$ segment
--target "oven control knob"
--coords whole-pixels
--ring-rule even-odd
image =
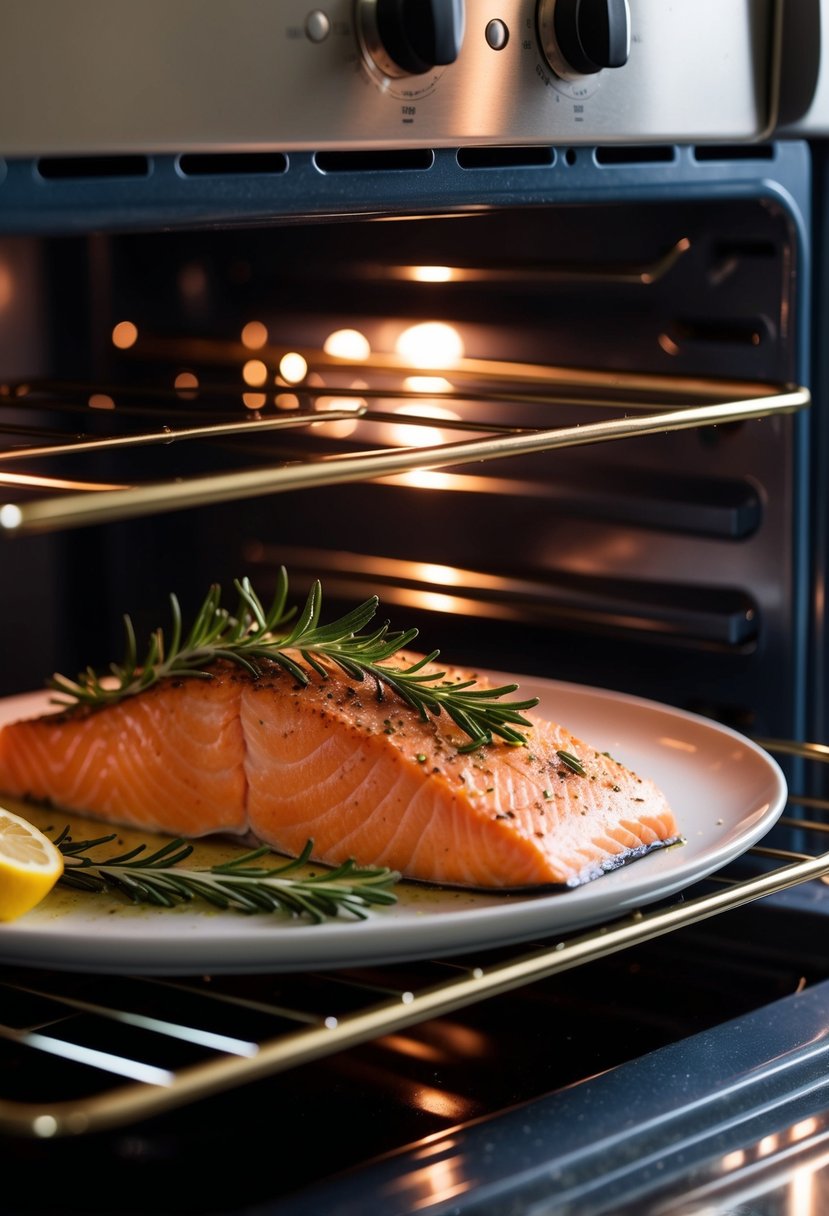
[[[551,68],[561,78],[572,79],[594,74],[606,68],[619,68],[627,62],[630,49],[630,16],[628,0],[539,0],[537,12],[539,37],[543,52]]]
[[[463,0],[357,0],[358,26],[365,51],[376,66],[387,76],[396,77],[425,74],[435,67],[453,63],[459,55],[464,35],[465,17]]]

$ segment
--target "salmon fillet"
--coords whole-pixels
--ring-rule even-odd
[[[442,884],[501,889],[553,884],[575,887],[680,836],[674,814],[660,789],[559,726],[527,713],[531,725],[525,747],[497,741],[467,753],[458,750],[470,741],[444,713],[422,722],[418,713],[390,694],[378,701],[373,683],[358,683],[330,664],[326,680],[313,673],[306,687],[276,664],[265,659],[258,679],[232,663],[215,662],[210,680],[169,679],[113,705],[98,709],[78,708],[6,725],[0,732],[0,791],[113,823],[188,837],[228,833],[267,844],[279,852],[296,856],[311,838],[314,860],[334,865],[352,857],[361,865],[386,866],[410,878]],[[470,672],[449,669],[447,680],[469,679]]]

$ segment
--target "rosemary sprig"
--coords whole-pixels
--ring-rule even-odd
[[[352,860],[314,875],[295,876],[295,871],[308,863],[314,843],[309,840],[300,856],[277,865],[259,866],[253,863],[274,852],[265,846],[246,853],[230,861],[207,868],[187,869],[180,865],[193,852],[193,846],[175,838],[148,855],[144,843],[120,854],[100,859],[90,856],[91,851],[116,839],[115,833],[90,840],[73,841],[67,826],[53,839],[66,863],[58,884],[93,893],[108,891],[121,894],[134,903],[169,908],[198,899],[222,910],[235,910],[246,914],[284,912],[318,923],[345,914],[365,920],[371,907],[396,904],[396,896],[390,889],[400,879],[398,872],[383,868],[360,867]]]
[[[475,680],[448,681],[445,671],[426,671],[440,655],[438,649],[406,666],[391,666],[387,661],[417,638],[418,629],[390,632],[388,622],[366,633],[380,603],[375,595],[329,625],[320,625],[322,594],[320,582],[316,580],[292,628],[285,628],[296,612],[287,606],[288,580],[284,567],[279,569],[274,600],[266,610],[247,578],[233,582],[239,599],[233,615],[221,603],[221,587],[212,585],[188,633],[184,635],[179,601],[171,594],[172,631],[167,642],[160,627],[151,634],[146,654],[139,664],[135,633],[130,616],[124,616],[125,656],[120,664],[111,663],[107,677],[101,678],[89,667],[73,681],[57,672],[47,684],[60,695],[51,699],[59,704],[104,707],[146,690],[160,680],[172,677],[212,678],[209,665],[220,658],[237,663],[256,677],[262,673],[258,660],[269,659],[290,673],[302,685],[309,684],[311,671],[324,679],[329,675],[322,660],[333,662],[354,680],[373,679],[378,700],[389,690],[418,712],[423,721],[444,711],[471,741],[459,750],[466,752],[492,742],[494,734],[513,745],[526,742],[521,729],[533,725],[521,713],[539,703],[537,698],[508,702],[501,699],[517,690],[517,684],[481,689]]]

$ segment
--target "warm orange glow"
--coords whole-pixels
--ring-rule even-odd
[[[255,392],[246,392],[242,394],[242,400],[245,407],[250,410],[257,411],[265,407],[267,401],[267,397],[265,393]]]
[[[441,1116],[454,1120],[459,1120],[469,1117],[470,1100],[460,1095],[444,1090],[429,1086],[418,1086],[413,1088],[411,1095],[412,1104],[422,1111]]]
[[[789,1210],[792,1216],[806,1216],[821,1210],[821,1205],[815,1201],[819,1193],[816,1183],[816,1176],[817,1168],[814,1164],[794,1169],[789,1182]]]
[[[330,356],[357,361],[367,360],[371,352],[370,342],[361,332],[354,329],[341,329],[331,333],[324,342],[323,349]]]
[[[316,409],[321,413],[328,411],[345,411],[352,412],[367,407],[364,399],[348,397],[328,396],[321,396],[316,399]],[[357,427],[358,420],[356,416],[353,418],[334,420],[316,426],[323,434],[335,438],[345,438],[353,434]],[[318,374],[312,373],[308,378],[308,383],[321,385],[325,383]],[[353,380],[349,387],[353,389],[361,389],[367,387],[363,380]]]
[[[42,489],[48,489],[102,491],[125,489],[125,485],[94,482],[86,482],[28,474],[16,474],[3,469],[0,473],[0,485]],[[4,513],[3,519],[11,518],[16,511],[22,520],[22,515],[13,504],[7,504],[2,509]],[[7,523],[3,524],[7,527],[11,525]]]
[[[695,754],[698,750],[697,745],[681,739],[666,736],[658,738],[658,742],[660,746],[675,750]]]
[[[446,1053],[432,1045],[404,1035],[390,1035],[384,1037],[381,1042],[384,1047],[406,1057],[436,1063],[443,1061],[446,1057]]]
[[[447,566],[429,563],[414,563],[417,577],[423,582],[439,585],[461,586],[463,582],[463,576],[458,569]]]
[[[136,325],[130,321],[121,321],[115,325],[112,331],[112,342],[114,346],[120,349],[127,349],[131,347],[136,343],[138,336],[138,330]]]
[[[284,410],[298,410],[300,407],[300,401],[296,394],[290,393],[280,393],[276,395],[275,403],[278,408]]]
[[[447,490],[457,488],[456,483],[461,475],[432,470],[412,470],[407,472],[381,479],[382,483],[403,485],[415,488],[430,490]]]
[[[757,1156],[760,1157],[766,1156],[776,1151],[780,1144],[780,1137],[775,1133],[763,1137],[758,1143],[757,1148]]]
[[[266,365],[263,361],[256,359],[250,359],[244,365],[242,371],[242,375],[246,384],[252,387],[261,387],[266,383],[268,376],[268,370]]]
[[[406,447],[422,447],[437,446],[444,442],[444,431],[439,428],[421,424],[400,424],[391,424],[389,429],[391,442]],[[402,406],[397,412],[402,415],[450,422],[460,419],[457,413],[442,406],[429,402]]]
[[[426,393],[443,393],[451,391],[453,387],[450,381],[444,377],[436,376],[407,376],[403,382],[403,387],[410,391]]]
[[[429,1162],[419,1169],[406,1173],[395,1183],[390,1184],[389,1189],[390,1194],[406,1192],[408,1210],[418,1212],[457,1196],[470,1189],[474,1181],[466,1175],[462,1156],[456,1152],[450,1156]],[[441,1144],[441,1149],[445,1152],[445,1146]]]
[[[397,353],[415,367],[428,369],[450,367],[464,355],[464,346],[460,334],[454,326],[443,322],[425,322],[408,327],[400,334],[396,343]]]
[[[286,383],[293,384],[301,382],[306,376],[308,369],[307,361],[299,352],[288,352],[281,359],[279,365],[279,374]]]
[[[346,418],[313,423],[315,430],[328,437],[335,438],[346,438],[353,434],[357,427],[357,419]],[[351,399],[322,398],[317,403],[320,412],[327,410],[351,409],[354,403]]]
[[[448,266],[427,266],[414,266],[410,268],[410,276],[414,281],[436,283],[450,282],[454,276],[452,268]]]
[[[5,309],[12,301],[14,293],[14,281],[11,273],[7,266],[0,264],[0,309]]]
[[[431,591],[420,591],[413,593],[416,600],[417,605],[423,609],[440,613],[449,614],[456,610],[458,601],[455,597]]]
[[[789,1138],[793,1141],[797,1141],[808,1137],[816,1133],[819,1129],[819,1123],[818,1119],[814,1117],[810,1117],[799,1122],[793,1125],[790,1131]]]
[[[106,394],[92,394],[87,401],[90,408],[102,410],[114,410],[116,407],[114,399],[110,396]]]
[[[247,349],[254,350],[258,350],[265,346],[268,340],[268,331],[266,326],[260,321],[251,321],[244,326],[241,333],[241,339],[242,343]]]
[[[174,385],[180,396],[186,399],[192,399],[195,395],[195,391],[199,386],[198,376],[191,372],[181,372],[175,376]]]

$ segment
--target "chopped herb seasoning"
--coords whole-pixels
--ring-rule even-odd
[[[587,775],[585,770],[580,760],[569,752],[559,749],[556,754],[565,766],[578,775],[583,776]]]

